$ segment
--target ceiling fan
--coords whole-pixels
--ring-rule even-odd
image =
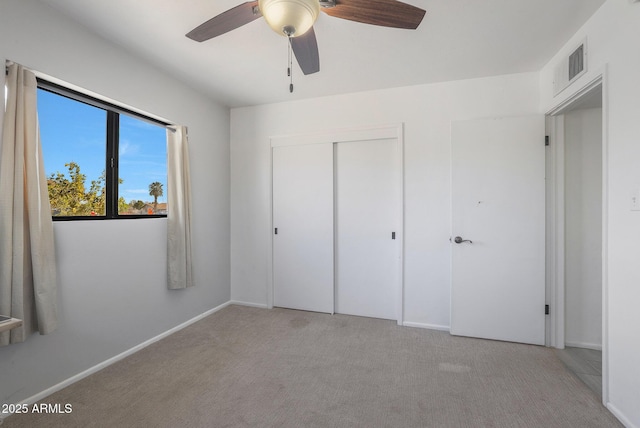
[[[305,75],[319,72],[319,52],[313,25],[321,11],[331,16],[367,24],[406,29],[417,29],[426,12],[422,9],[396,0],[256,0],[246,2],[228,10],[210,19],[186,34],[188,38],[200,42],[213,38],[249,23],[263,16],[269,25],[275,32],[288,38],[293,52],[301,69]]]

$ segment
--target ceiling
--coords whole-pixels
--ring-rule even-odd
[[[320,72],[306,76],[294,65],[294,92],[289,94],[289,79],[286,74],[287,60],[287,40],[276,33],[261,19],[206,42],[198,43],[184,37],[187,32],[212,17],[246,0],[41,0],[107,39],[163,69],[180,80],[231,107],[254,105],[344,93],[540,70],[605,0],[404,0],[428,11],[418,30],[403,30],[372,26],[331,17],[322,13],[314,26],[320,54]]]

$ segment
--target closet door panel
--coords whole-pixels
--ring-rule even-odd
[[[334,226],[333,167],[333,143],[274,147],[272,152],[273,160],[273,256],[274,306],[320,312],[333,313],[334,305]]]
[[[400,230],[400,169],[397,139],[385,139],[340,143],[336,145],[335,181],[336,221],[336,312],[340,313],[396,320],[397,316],[397,298],[399,294]]]

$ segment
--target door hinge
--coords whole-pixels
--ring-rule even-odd
[[[392,240],[395,240],[396,238],[396,232],[392,232]]]
[[[550,307],[549,305],[545,305],[545,315],[549,315],[550,313]]]
[[[545,136],[545,146],[549,146],[550,144],[550,138],[547,134],[547,136]]]
[[[278,233],[278,228],[275,228],[274,233],[275,234],[277,235]]]

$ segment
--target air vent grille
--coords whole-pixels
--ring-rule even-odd
[[[579,48],[574,51],[569,57],[569,81],[573,80],[577,76],[584,70],[584,45],[580,45]]]
[[[554,89],[554,95],[558,94],[585,73],[587,68],[587,61],[586,40],[583,40],[572,52],[559,63],[555,70]]]

